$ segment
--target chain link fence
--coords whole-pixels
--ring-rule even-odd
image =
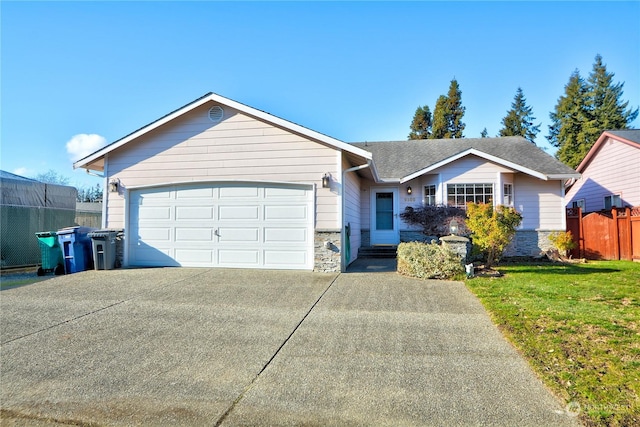
[[[0,268],[27,266],[40,264],[41,260],[40,248],[35,233],[45,231],[56,231],[62,228],[75,225],[75,209],[40,208],[17,206],[0,206],[1,239],[0,244]]]

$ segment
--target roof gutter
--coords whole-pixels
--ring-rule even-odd
[[[353,167],[347,169],[342,172],[342,180],[341,203],[342,218],[341,237],[341,272],[346,272],[347,265],[346,264],[347,261],[345,257],[346,237],[346,226],[345,222],[346,218],[345,209],[345,197],[346,175],[349,173],[368,168],[372,167],[372,160],[367,158],[367,163],[365,164]]]

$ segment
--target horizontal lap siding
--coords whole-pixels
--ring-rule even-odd
[[[526,230],[559,230],[564,228],[563,216],[564,212],[562,193],[562,187],[559,181],[544,181],[525,175],[519,174],[514,177],[514,194],[515,208],[523,214],[523,221],[520,228]]]
[[[287,131],[226,108],[223,121],[216,124],[210,121],[207,115],[208,109],[214,104],[208,104],[192,111],[110,153],[108,159],[108,173],[110,177],[119,179],[123,187],[132,187],[179,182],[229,180],[317,183],[316,228],[334,229],[339,226],[338,213],[339,195],[333,194],[319,185],[323,175],[328,172],[335,176],[338,172],[336,150]],[[108,227],[124,227],[124,204],[120,195],[110,194],[108,208]]]
[[[360,206],[360,179],[356,172],[346,173],[344,185],[344,208],[345,224],[343,224],[343,229],[346,224],[350,224],[350,260],[346,262],[355,260],[358,255],[358,250],[361,245],[361,226],[360,221],[361,217]],[[344,170],[348,169],[350,166],[345,160],[342,166]]]
[[[582,172],[582,176],[569,191],[566,198],[567,203],[571,206],[571,202],[584,199],[586,203],[585,211],[589,212],[604,209],[604,197],[613,194],[621,194],[623,201],[632,206],[640,205],[640,165],[640,145],[636,147],[609,138],[600,148],[592,160]]]

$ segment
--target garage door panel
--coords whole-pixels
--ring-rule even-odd
[[[209,250],[205,249],[197,250],[199,249],[176,249],[175,253],[175,257],[178,262],[191,265],[196,266],[195,264],[201,264],[198,266],[211,266],[214,261],[214,251],[210,249]]]
[[[213,230],[208,228],[191,228],[177,227],[175,230],[175,241],[180,243],[199,242],[204,241],[208,242],[212,242],[214,238]]]
[[[268,199],[293,198],[296,198],[301,200],[305,200],[307,196],[308,191],[302,188],[287,188],[279,187],[271,188],[267,187],[265,190],[265,198]]]
[[[214,208],[211,206],[207,207],[197,206],[176,206],[176,214],[175,216],[177,221],[182,220],[213,220],[214,216]]]
[[[219,190],[219,198],[222,200],[229,199],[248,198],[252,198],[257,199],[260,195],[260,188],[253,186],[238,186],[232,185],[228,187],[221,187]]]
[[[307,219],[307,210],[306,206],[302,205],[265,205],[265,214],[264,216],[265,220],[299,220],[303,221]]]
[[[176,199],[200,199],[204,198],[206,199],[210,199],[214,197],[214,188],[210,187],[203,187],[199,188],[184,188],[177,191],[175,195]]]
[[[140,206],[138,213],[138,218],[145,221],[152,220],[156,220],[160,219],[163,220],[167,220],[171,219],[171,207],[147,206]]]
[[[139,229],[137,238],[142,241],[155,241],[160,242],[165,241],[167,242],[171,240],[171,230],[165,227],[153,228],[149,228],[145,227]]]
[[[259,206],[253,205],[248,206],[220,206],[218,219],[221,221],[229,220],[227,221],[246,220],[258,220],[260,211]]]
[[[257,250],[253,250],[249,249],[245,250],[233,249],[222,249],[218,251],[219,257],[219,262],[221,266],[236,266],[240,265],[247,266],[256,266],[259,261],[259,256],[260,252]]]
[[[275,268],[281,268],[284,266],[298,266],[298,268],[304,268],[307,262],[307,251],[287,251],[269,250],[265,250],[264,254],[265,260],[265,265]]]
[[[273,228],[269,227],[264,229],[264,239],[265,243],[303,243],[307,241],[307,229],[303,228]]]
[[[259,227],[247,228],[240,228],[220,227],[218,232],[219,236],[218,241],[222,243],[244,243],[246,242],[255,243],[259,242]]]

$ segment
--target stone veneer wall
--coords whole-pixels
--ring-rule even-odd
[[[314,239],[314,271],[319,272],[341,272],[341,233],[338,231],[317,231],[316,229]]]
[[[518,230],[511,243],[505,250],[504,256],[517,256],[540,257],[542,253],[554,247],[549,239],[549,235],[555,231],[551,230],[547,231],[527,230]]]

